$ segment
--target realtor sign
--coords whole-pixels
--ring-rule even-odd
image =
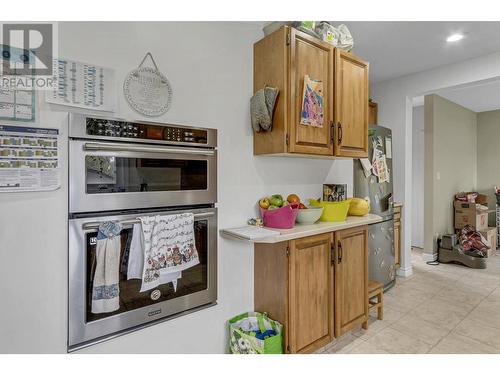
[[[56,45],[57,38],[56,31],[56,24],[50,23],[2,23],[0,28],[1,32],[0,59],[0,87],[5,87],[21,89],[27,89],[31,88],[38,89],[50,88],[53,86],[54,62],[57,58],[56,54],[57,50]]]

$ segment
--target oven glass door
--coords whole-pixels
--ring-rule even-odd
[[[70,148],[70,212],[92,212],[154,207],[215,203],[217,198],[216,185],[216,149],[197,149],[166,146],[119,143],[91,142],[71,140]]]
[[[165,159],[152,157],[130,157],[120,156],[86,155],[85,159],[86,171],[85,184],[87,194],[164,191],[206,190],[208,185],[208,160]]]
[[[175,278],[175,283],[169,277],[165,283],[141,293],[142,272],[138,273],[138,267],[131,267],[144,261],[135,256],[132,247],[136,245],[133,240],[133,224],[124,224],[120,233],[119,282],[119,308],[113,312],[99,313],[92,310],[92,297],[97,261],[96,257],[97,237],[96,223],[109,220],[126,221],[134,218],[138,215],[122,217],[118,216],[95,219],[75,219],[70,221],[70,328],[69,337],[70,347],[91,340],[121,331],[215,301],[216,297],[216,257],[217,249],[216,208],[192,210],[195,215],[194,230],[195,244],[199,259],[199,263],[180,272]],[[137,270],[132,276],[128,273],[133,269]],[[168,214],[168,212],[150,214]],[[90,224],[92,229],[86,229]]]
[[[129,262],[142,265],[145,260],[131,259],[132,234],[133,230],[129,227],[122,230],[120,234],[119,285],[119,309],[109,313],[92,313],[92,298],[96,267],[96,247],[97,231],[86,233],[86,261],[87,265],[86,274],[86,323],[158,303],[208,289],[208,277],[207,273],[208,267],[208,220],[199,220],[194,223],[195,244],[199,259],[199,264],[175,274],[180,277],[171,282],[165,283],[147,291],[140,292],[142,279],[135,278],[129,279],[128,270]]]

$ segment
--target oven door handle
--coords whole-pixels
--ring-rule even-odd
[[[198,149],[166,147],[145,146],[137,145],[130,145],[132,144],[123,145],[107,143],[85,143],[83,147],[85,151],[111,151],[134,152],[156,153],[179,154],[194,155],[198,155],[213,156],[215,152],[214,150],[202,149]]]
[[[101,222],[87,222],[82,224],[82,228],[83,230],[87,230],[98,229]],[[120,225],[124,226],[129,225],[140,224],[141,220],[137,218],[133,219],[118,221]],[[194,219],[197,220],[206,218],[214,216],[216,214],[213,212],[205,212],[203,213],[198,213],[194,214]]]

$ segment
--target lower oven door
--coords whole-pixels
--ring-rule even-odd
[[[74,213],[106,211],[217,203],[217,151],[213,149],[194,148],[115,142],[85,141],[72,139],[69,143],[69,155],[70,159],[69,180],[70,191],[69,212]]]
[[[215,303],[217,299],[217,212],[214,207],[193,210],[152,212],[128,215],[73,219],[69,220],[69,320],[68,349],[73,350],[90,343],[111,337],[146,324],[150,324],[163,318]],[[192,211],[194,215],[194,229],[195,243],[199,258],[199,264],[182,271],[175,290],[172,281],[147,291],[140,293],[142,279],[127,279],[127,272],[132,236],[133,222],[138,216],[155,215],[165,215]],[[123,223],[120,238],[119,309],[114,312],[95,314],[91,310],[93,280],[96,262],[97,225],[105,221],[118,221]]]

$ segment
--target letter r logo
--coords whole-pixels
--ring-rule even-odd
[[[31,24],[4,23],[2,28],[3,40],[2,39],[3,48],[2,52],[3,70],[4,75],[14,74],[19,75],[52,75],[53,47],[53,25],[48,23],[44,24],[39,24],[35,23]]]

